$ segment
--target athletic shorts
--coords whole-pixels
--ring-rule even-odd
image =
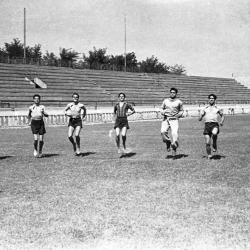
[[[118,128],[122,129],[123,127],[127,127],[125,128],[129,129],[128,121],[126,117],[117,117],[115,123],[114,129]]]
[[[75,128],[79,126],[82,128],[82,119],[80,118],[70,118],[68,126],[69,128],[71,126]]]
[[[218,128],[218,133],[216,134],[219,134],[219,124],[215,122],[206,122],[205,124],[204,133],[202,134],[211,136],[212,134],[212,132],[214,128]]]
[[[46,133],[44,121],[42,120],[32,120],[31,123],[31,129],[33,134],[45,135],[44,134]]]

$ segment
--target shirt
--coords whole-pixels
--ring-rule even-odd
[[[219,109],[217,105],[213,105],[213,106],[208,105],[201,111],[201,115],[204,116],[205,114],[205,123],[208,122],[213,122],[218,123],[218,115],[222,115],[223,113],[222,109]]]
[[[164,117],[165,120],[168,117],[176,117],[176,115],[180,112],[184,111],[183,108],[183,104],[181,100],[176,98],[174,99],[169,98],[164,100],[161,106],[161,110],[162,109],[167,111],[167,113]]]
[[[66,106],[65,111],[70,110],[70,115],[71,113],[72,118],[80,118],[81,116],[81,110],[83,109],[84,105],[80,103],[75,104],[73,101],[72,103],[70,103]]]
[[[128,108],[129,109],[132,111],[134,111],[134,108],[129,104],[125,102],[124,102],[122,106],[120,108],[120,103],[117,103],[114,107],[114,112],[117,116],[118,117],[127,117],[126,113],[128,112]]]
[[[29,107],[29,114],[31,115],[31,119],[34,120],[42,120],[43,118],[43,113],[45,110],[45,106],[43,105],[38,105],[38,106],[35,104],[33,104],[33,105]]]

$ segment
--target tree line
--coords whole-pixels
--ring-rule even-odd
[[[45,60],[52,61],[56,64],[59,60],[64,63],[63,65],[83,64],[89,68],[96,68],[97,65],[113,65],[117,67],[124,68],[125,66],[125,54],[117,55],[107,55],[107,48],[99,48],[93,47],[93,50],[90,50],[87,55],[74,51],[76,50],[62,48],[60,51],[60,55],[58,58],[53,52],[45,51],[47,52],[43,55],[41,50],[42,44],[37,44],[33,47],[26,46],[25,51],[26,59],[40,60],[39,59]],[[187,74],[184,66],[178,64],[171,66],[159,61],[159,59],[153,55],[141,61],[138,61],[134,52],[126,53],[126,68],[133,69],[137,69],[137,71],[148,73],[176,74]],[[16,59],[24,57],[24,45],[17,37],[10,43],[6,42],[4,47],[0,49],[0,57],[3,58]],[[80,55],[83,55],[80,59]]]

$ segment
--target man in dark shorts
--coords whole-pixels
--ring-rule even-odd
[[[80,134],[82,127],[82,121],[83,119],[86,115],[86,109],[84,105],[80,103],[79,102],[79,96],[76,92],[72,95],[73,99],[73,102],[69,103],[64,110],[64,114],[69,117],[70,117],[68,127],[69,127],[68,132],[68,137],[70,142],[72,143],[74,152],[76,156],[80,156],[81,155],[80,150]],[[75,132],[75,142],[73,136],[73,135]]]
[[[48,117],[48,113],[44,111],[46,110],[45,109],[44,105],[40,105],[40,101],[41,99],[40,95],[36,94],[33,97],[34,104],[33,105],[29,107],[28,118],[28,123],[31,127],[32,132],[34,136],[34,157],[38,156],[40,159],[42,156],[42,150],[44,143],[44,135],[46,132],[43,117]],[[38,149],[38,138],[39,140],[39,152]],[[38,137],[39,134],[39,139]]]
[[[122,137],[123,149],[124,147],[124,154],[126,151],[126,137],[127,129],[129,129],[128,121],[127,117],[135,113],[135,111],[133,107],[129,104],[125,102],[125,97],[127,96],[123,93],[119,93],[118,97],[119,99],[119,103],[117,103],[114,107],[114,114],[115,124],[114,128],[116,131],[116,142],[118,153],[119,154],[123,153],[122,152],[120,146],[120,133]],[[130,110],[133,112],[128,112],[128,110]]]
[[[217,97],[215,94],[211,94],[208,96],[209,102],[209,104],[202,110],[198,119],[200,122],[205,115],[205,126],[204,133],[206,144],[207,158],[210,159],[212,158],[211,149],[211,138],[213,142],[213,144],[212,142],[213,152],[217,152],[217,137],[219,133],[219,125],[223,126],[224,119],[223,111],[220,109],[218,107],[215,103]],[[218,121],[218,114],[219,116],[220,114],[221,118],[220,124]]]

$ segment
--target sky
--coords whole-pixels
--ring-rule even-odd
[[[41,44],[43,54],[47,51],[52,52],[58,56],[60,48],[71,49],[87,55],[94,48],[107,48],[107,55],[120,55],[125,53],[125,43],[127,53],[134,52],[138,61],[144,60],[148,57],[154,56],[167,65],[184,65],[188,75],[222,77],[250,77],[250,0],[112,0],[0,0],[0,48],[4,47],[5,42],[10,43],[17,37],[24,43],[24,8],[26,8],[26,45],[32,47],[36,44]],[[125,41],[125,26],[126,28],[126,44]]]

